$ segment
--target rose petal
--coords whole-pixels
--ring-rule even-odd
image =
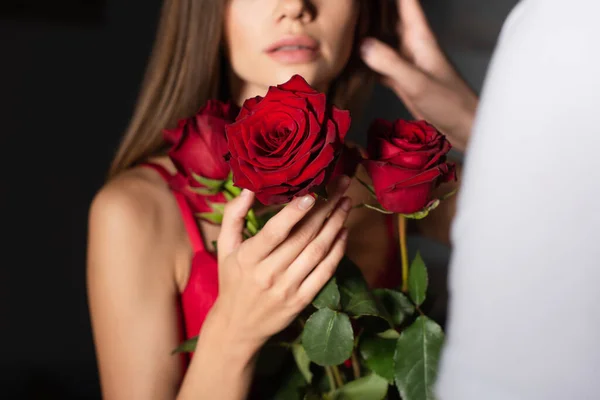
[[[306,166],[311,160],[311,154],[309,153],[299,157],[291,164],[285,167],[270,171],[261,170],[260,183],[261,181],[261,187],[278,185],[283,184],[292,185],[296,185],[299,177]],[[306,178],[302,178],[299,182],[303,182]]]
[[[335,158],[335,154],[332,146],[325,145],[316,156],[311,157],[311,162],[308,163],[304,169],[301,174],[297,175],[294,179],[289,180],[287,183],[296,186],[302,184],[302,182],[307,182],[312,180],[322,171],[329,167]]]
[[[254,112],[258,105],[262,100],[263,98],[260,96],[255,96],[255,97],[247,99],[243,104],[241,109],[235,121],[239,121],[245,118]]]
[[[438,149],[437,154],[431,158],[431,160],[423,167],[425,168],[423,169],[432,167],[437,164],[445,162],[447,153],[448,153],[452,146],[451,145],[444,137],[444,140],[442,144],[442,147]]]
[[[351,124],[351,117],[349,111],[345,110],[341,110],[335,107],[332,107],[332,119],[337,128],[337,132],[338,136],[340,142],[343,142],[350,128]]]
[[[447,164],[442,164],[431,169],[415,174],[414,171],[404,169],[382,162],[366,161],[365,166],[373,182],[377,198],[381,205],[387,210],[399,213],[411,213],[421,210],[427,203],[431,196],[431,192],[444,180],[451,174],[451,167]]]
[[[277,87],[285,91],[305,93],[319,93],[315,89],[311,87],[303,77],[297,74],[295,74],[285,83],[278,85]]]
[[[381,142],[383,141],[387,142],[387,137],[392,129],[392,125],[389,121],[379,118],[373,121],[370,126],[368,130],[368,138],[367,149],[368,157],[373,160],[379,160],[381,157],[381,148],[380,150]]]
[[[321,93],[316,92],[308,94],[302,93],[297,93],[298,96],[306,99],[309,106],[310,112],[314,113],[319,124],[322,125],[324,121],[327,108],[327,100],[325,95]]]
[[[229,167],[222,156],[228,152],[227,141],[224,130],[226,122],[222,119],[206,115],[198,115],[187,120],[181,127],[179,137],[179,142],[170,149],[168,154],[178,171],[189,177],[191,171],[197,174],[210,179],[225,179],[229,173]]]
[[[428,169],[431,162],[431,160],[439,160],[439,157],[446,154],[440,154],[439,149],[431,149],[431,150],[416,152],[397,152],[395,156],[387,159],[382,158],[381,161],[385,161],[391,164],[410,169],[419,170]]]
[[[432,187],[432,182],[425,182],[425,183],[407,188],[398,188],[392,191],[377,194],[377,198],[382,207],[387,210],[396,213],[410,214],[422,210],[427,204],[429,200]]]

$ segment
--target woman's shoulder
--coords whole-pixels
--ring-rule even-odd
[[[121,218],[125,217],[126,220],[137,219],[147,220],[149,216],[160,214],[168,209],[168,204],[172,201],[170,189],[164,180],[155,172],[148,168],[136,167],[122,172],[103,185],[95,195],[91,203],[90,214],[99,213],[105,217],[113,212]]]
[[[180,237],[182,223],[179,216],[177,203],[164,179],[155,171],[149,168],[136,167],[123,172],[110,180],[96,193],[91,203],[89,214],[89,237],[106,244],[113,243],[119,238],[119,243],[125,243],[132,248],[145,248],[154,251],[159,251],[177,244],[174,240]]]

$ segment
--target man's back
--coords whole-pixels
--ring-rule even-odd
[[[453,232],[453,252],[450,283],[451,298],[449,330],[438,385],[439,398],[443,400],[572,400],[600,399],[600,287],[600,168],[600,2],[593,0],[525,0],[517,6],[506,22],[488,73],[466,161],[466,171]]]

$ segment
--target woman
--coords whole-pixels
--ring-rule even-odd
[[[401,55],[369,35],[383,37],[389,22],[388,1],[362,0],[187,0],[165,0],[155,47],[133,119],[112,166],[110,180],[95,197],[90,212],[88,260],[88,291],[103,394],[108,399],[192,398],[239,399],[247,397],[257,353],[267,339],[287,326],[329,279],[349,242],[348,256],[358,263],[371,285],[385,277],[389,251],[395,243],[382,216],[356,210],[349,214],[349,205],[362,201],[366,195],[360,186],[344,177],[335,184],[331,202],[314,202],[310,196],[293,200],[256,236],[241,244],[242,218],[255,199],[248,191],[227,205],[222,227],[202,223],[199,230],[188,222],[192,219],[186,205],[176,200],[163,179],[175,171],[165,153],[161,130],[194,113],[208,98],[219,97],[237,102],[266,92],[268,86],[284,82],[293,74],[301,74],[312,86],[327,93],[339,107],[352,108],[375,76],[361,60],[384,77],[384,81],[398,93],[416,116],[426,118],[445,132],[460,150],[466,142],[477,99],[451,67],[439,49],[416,0],[399,0]],[[194,308],[189,286],[204,279],[198,270],[218,262],[218,298],[205,319],[194,355],[188,365],[170,353],[181,342],[183,325],[199,324],[188,312],[180,322],[181,306]],[[453,204],[450,200],[418,228],[444,239],[452,215]],[[205,243],[218,242],[218,261],[210,253]],[[138,163],[152,162],[152,168],[138,167]]]

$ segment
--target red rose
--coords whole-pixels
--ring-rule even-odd
[[[378,201],[387,210],[397,213],[410,214],[422,210],[431,199],[432,191],[441,183],[455,179],[455,165],[446,162],[446,156],[451,146],[444,136],[428,123],[424,121],[410,121],[398,120],[392,123],[378,118],[369,129],[368,146],[368,158],[365,162],[365,166],[372,180]]]
[[[235,185],[255,192],[258,200],[266,205],[287,203],[295,196],[300,196],[314,192],[323,187],[333,171],[334,163],[339,156],[343,146],[345,136],[350,126],[350,113],[327,104],[326,96],[310,87],[302,77],[295,75],[287,83],[274,87],[270,87],[265,97],[257,97],[249,99],[245,102],[235,123],[226,126],[226,134],[228,139],[229,159]]]
[[[185,194],[194,212],[201,213],[213,211],[208,202],[215,203],[222,203],[226,201],[222,193],[215,194],[205,185],[198,181],[198,177],[219,181],[227,179],[230,172],[229,166],[224,157],[228,152],[225,131],[226,124],[233,122],[238,110],[235,106],[215,100],[209,100],[194,116],[180,120],[177,127],[172,130],[164,130],[164,137],[167,142],[173,144],[168,154],[177,169],[178,173],[170,183],[173,188]]]

